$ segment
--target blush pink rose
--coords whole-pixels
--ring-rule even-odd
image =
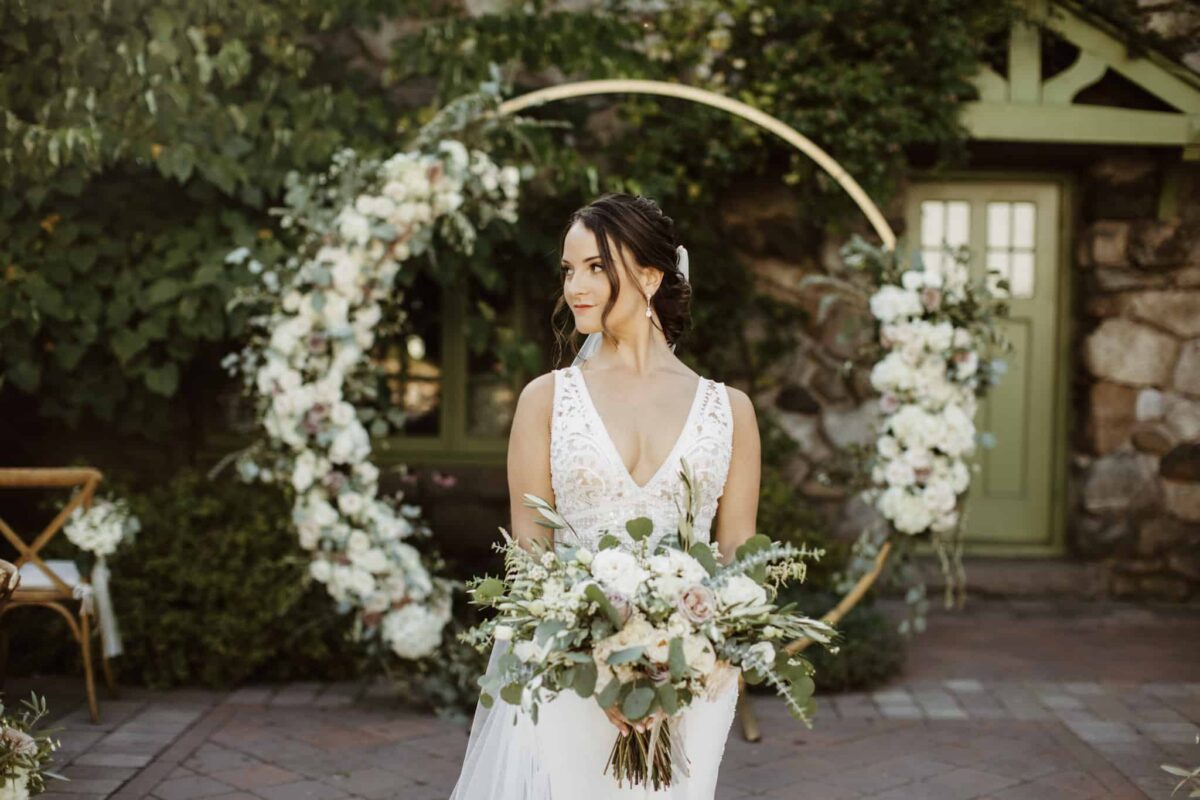
[[[715,613],[716,600],[712,590],[700,584],[695,584],[688,587],[682,592],[678,601],[678,607],[691,622],[699,624],[711,620]]]

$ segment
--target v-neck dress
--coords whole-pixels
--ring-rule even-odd
[[[732,415],[727,387],[722,383],[701,376],[693,397],[687,419],[667,458],[644,485],[639,486],[629,473],[596,408],[578,365],[556,370],[550,441],[550,468],[555,507],[592,549],[607,531],[628,542],[624,522],[636,516],[648,516],[654,523],[650,550],[664,537],[675,533],[683,505],[684,489],[680,460],[685,457],[692,470],[699,501],[694,530],[699,540],[708,541],[719,498],[724,490],[732,454]]]

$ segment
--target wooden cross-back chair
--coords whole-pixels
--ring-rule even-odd
[[[8,633],[2,624],[5,613],[22,606],[41,606],[52,609],[64,617],[81,648],[89,710],[92,722],[100,722],[92,663],[91,630],[93,613],[89,613],[89,605],[77,597],[77,586],[90,591],[88,576],[81,575],[72,559],[44,559],[38,554],[54,536],[59,533],[77,508],[89,508],[102,477],[100,471],[90,468],[0,468],[0,489],[75,489],[74,493],[54,518],[31,542],[27,543],[0,516],[0,533],[18,550],[14,566],[18,575],[6,602],[0,588],[0,686],[8,653]],[[102,645],[101,652],[102,667],[110,695],[117,696],[117,689],[110,664]]]

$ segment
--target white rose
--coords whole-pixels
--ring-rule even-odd
[[[370,239],[370,222],[366,217],[350,208],[346,208],[340,213],[337,221],[340,235],[347,241],[358,244],[365,244]]]
[[[389,568],[390,564],[386,554],[379,548],[372,547],[357,557],[356,564],[361,568],[374,574],[383,573]]]
[[[348,425],[356,419],[356,413],[353,405],[343,401],[335,405],[331,413],[330,418],[335,425],[342,427]]]
[[[417,603],[410,603],[385,615],[383,623],[384,637],[396,654],[403,658],[415,659],[428,655],[434,651],[441,642],[442,631],[449,618],[448,609],[433,608]]]
[[[684,656],[690,670],[699,675],[709,675],[716,666],[716,655],[711,643],[706,636],[692,635],[684,639]]]
[[[361,554],[366,552],[371,546],[371,542],[370,538],[364,531],[355,529],[350,534],[348,538],[347,547],[348,552],[352,554]]]
[[[905,487],[911,485],[915,480],[915,476],[913,468],[902,459],[896,459],[889,462],[884,470],[884,477],[886,482],[892,486]]]
[[[337,507],[346,515],[353,516],[360,512],[365,504],[361,494],[357,492],[343,492],[337,495]]]
[[[348,253],[336,260],[331,271],[331,276],[334,290],[347,298],[355,298],[359,293],[358,283],[361,272],[359,264]]]
[[[938,480],[930,482],[922,491],[923,500],[933,512],[943,514],[952,510],[956,503],[956,495],[948,482]]]
[[[318,497],[314,497],[310,500],[308,512],[316,524],[322,527],[327,527],[332,525],[338,521],[338,515],[336,511],[328,502]]]
[[[360,568],[354,568],[351,573],[349,584],[352,589],[361,597],[366,597],[376,591],[376,582],[374,576],[367,570]]]
[[[324,296],[324,305],[322,309],[322,317],[327,327],[331,329],[337,329],[347,325],[350,306],[347,298],[339,294],[326,292]]]
[[[373,485],[377,483],[379,472],[378,468],[369,462],[363,462],[355,465],[354,472],[363,484]]]
[[[924,311],[918,294],[914,291],[910,291],[894,285],[885,285],[870,297],[869,303],[872,314],[883,322],[890,322],[898,318],[920,316]]]
[[[767,598],[765,589],[752,579],[744,575],[734,575],[718,590],[718,600],[723,607],[744,606],[757,606],[765,603]]]
[[[329,459],[334,463],[342,464],[359,462],[369,454],[370,450],[369,438],[364,428],[358,422],[343,428],[334,438],[329,450]]]
[[[310,451],[305,451],[296,461],[293,468],[292,479],[292,485],[297,492],[304,492],[312,485],[314,478],[314,472],[316,464],[316,459]]]
[[[760,642],[748,648],[747,657],[752,663],[757,663],[767,665],[773,665],[776,657],[775,647],[768,642]]]
[[[895,438],[886,435],[879,438],[877,442],[877,449],[881,456],[888,459],[896,458],[900,453],[900,448],[898,443]]]
[[[494,639],[501,641],[507,641],[511,640],[514,634],[514,630],[511,626],[503,624],[498,624],[493,628]]]
[[[616,548],[610,548],[595,554],[591,567],[592,574],[605,587],[631,598],[636,594],[646,577],[644,570],[639,566],[635,557],[631,554]]]

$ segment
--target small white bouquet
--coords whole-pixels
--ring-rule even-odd
[[[125,500],[96,499],[89,509],[76,508],[64,529],[64,533],[73,544],[98,558],[112,555],[120,544],[128,538],[132,538],[140,529],[140,521],[130,511]]]
[[[594,699],[602,709],[617,708],[631,722],[653,719],[648,729],[617,737],[608,764],[619,784],[666,786],[672,783],[671,719],[697,698],[719,694],[741,669],[748,683],[769,682],[784,699],[792,715],[811,726],[814,667],[803,656],[786,654],[783,644],[803,636],[828,645],[837,636],[832,626],[773,603],[779,586],[788,579],[804,580],[807,560],[822,553],[772,541],[758,534],[741,546],[731,564],[720,565],[717,544],[692,541],[692,479],[685,460],[683,472],[688,510],[681,519],[678,537],[668,537],[652,552],[648,551],[653,522],[645,516],[629,520],[625,527],[636,547],[625,551],[616,536],[606,532],[596,551],[565,543],[524,549],[503,529],[506,579],[476,578],[468,584],[475,603],[496,609],[497,615],[461,636],[482,650],[493,640],[510,640],[511,646],[479,680],[483,705],[490,707],[496,696],[529,712],[536,724],[538,705],[566,689]],[[541,512],[540,524],[553,530],[571,527],[546,500],[527,493],[524,504]]]
[[[0,701],[0,800],[27,800],[31,795],[43,792],[45,776],[69,780],[63,776],[48,771],[46,767],[52,760],[52,754],[61,744],[45,732],[37,733],[33,732],[39,722],[47,713],[46,700],[31,693],[31,699],[21,701],[29,709],[14,715],[6,715],[4,705]]]
[[[114,553],[122,543],[132,539],[141,528],[140,520],[133,514],[124,499],[107,499],[97,498],[87,510],[77,506],[63,531],[69,540],[87,554],[84,561],[91,560],[90,583],[76,586],[76,595],[83,601],[85,613],[97,612],[106,657],[115,657],[123,652],[119,628],[111,599],[110,581],[111,577],[106,558]]]

